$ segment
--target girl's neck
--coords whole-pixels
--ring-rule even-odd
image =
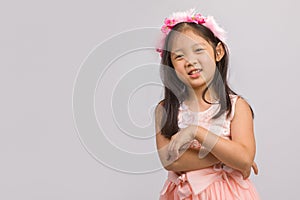
[[[189,92],[189,96],[185,101],[188,105],[193,106],[199,106],[201,107],[210,106],[210,104],[206,103],[202,97],[205,87],[204,89],[198,88],[196,89],[191,89]],[[214,89],[209,88],[205,94],[205,100],[211,103],[215,103],[218,102],[218,97],[214,91],[212,90]]]

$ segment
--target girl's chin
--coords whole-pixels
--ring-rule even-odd
[[[200,77],[196,79],[192,79],[188,77],[184,77],[186,78],[180,80],[187,86],[192,89],[198,89],[202,87],[205,87],[209,84],[201,77]]]
[[[207,84],[203,82],[202,83],[194,84],[196,83],[192,83],[186,84],[190,87],[189,88],[194,90],[202,88],[207,86]]]
[[[201,87],[206,85],[206,82],[202,79],[200,78],[196,80],[189,80],[185,82],[185,83],[191,87],[192,88],[196,88]]]

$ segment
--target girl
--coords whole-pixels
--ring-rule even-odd
[[[205,17],[191,10],[186,12],[174,13],[171,17],[166,19],[162,31],[164,35],[162,48],[158,49],[161,54],[161,76],[165,89],[165,97],[157,106],[155,111],[156,127],[156,141],[160,159],[164,167],[168,172],[168,177],[160,195],[160,200],[230,200],[234,199],[245,200],[260,199],[252,183],[248,178],[252,167],[257,175],[257,167],[254,162],[255,152],[255,140],[253,130],[253,113],[251,108],[245,100],[230,89],[227,83],[228,51],[225,43],[224,30],[218,26],[212,17]]]

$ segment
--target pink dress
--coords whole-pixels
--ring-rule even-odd
[[[160,200],[256,200],[260,199],[255,187],[249,179],[244,180],[242,174],[238,171],[220,163],[215,165],[214,166],[199,170],[191,171],[178,175],[174,172],[168,170],[168,177],[160,194]],[[184,128],[191,124],[202,126],[224,138],[230,139],[230,123],[233,117],[235,109],[235,104],[238,97],[237,95],[230,95],[232,104],[232,112],[230,117],[226,119],[226,114],[217,119],[211,119],[213,115],[219,111],[219,104],[214,104],[206,110],[202,112],[194,112],[190,110],[184,102],[180,105],[178,117],[178,124],[179,128]],[[191,148],[199,148],[201,146],[197,140],[194,140],[190,147]]]

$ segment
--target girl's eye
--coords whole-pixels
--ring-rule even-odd
[[[194,52],[199,52],[203,50],[204,49],[198,48],[194,50],[196,51]]]
[[[181,54],[177,55],[176,54],[175,59],[177,59],[177,60],[183,57],[183,55]]]

